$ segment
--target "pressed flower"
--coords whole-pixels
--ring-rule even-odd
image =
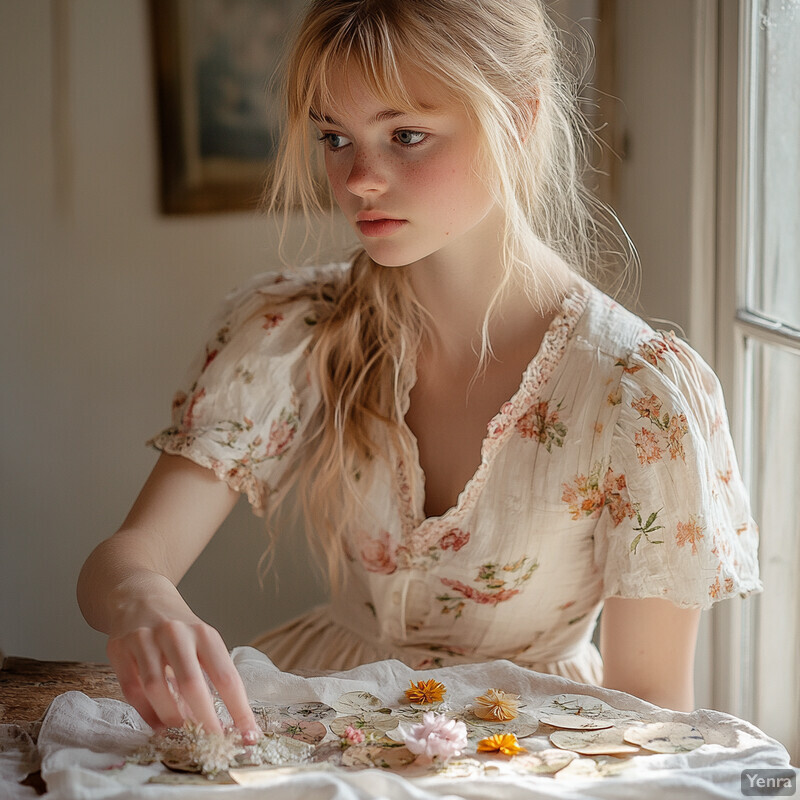
[[[353,727],[352,725],[348,725],[345,729],[343,739],[347,744],[360,744],[364,742],[366,737],[363,731]]]
[[[476,698],[476,704],[473,709],[476,716],[484,720],[505,722],[517,718],[519,711],[519,696],[511,694],[493,688],[488,690],[486,694]]]
[[[407,731],[401,727],[400,731],[403,736],[406,747],[411,753],[431,759],[436,758],[443,761],[451,757],[458,756],[467,747],[467,728],[463,721],[450,719],[443,715],[425,711],[422,723],[415,725]]]
[[[477,747],[477,752],[499,752],[508,756],[514,756],[527,751],[526,749],[520,746],[515,735],[512,733],[497,734],[479,741]]]
[[[189,746],[188,751],[191,761],[199,766],[203,774],[212,776],[227,769],[236,762],[236,756],[242,752],[239,735],[212,732],[203,734],[202,731]]]
[[[405,691],[405,695],[411,703],[428,704],[441,702],[447,690],[443,684],[433,679],[425,681],[418,681],[415,685],[414,681],[410,681],[411,687]]]

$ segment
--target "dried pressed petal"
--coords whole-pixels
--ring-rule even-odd
[[[243,752],[238,734],[231,735],[213,732],[198,735],[196,739],[187,750],[193,763],[197,764],[204,775],[213,775],[226,770],[231,766],[236,764],[236,756]]]
[[[416,684],[410,680],[411,688],[405,690],[405,695],[411,703],[426,704],[441,702],[447,690],[443,684],[433,679],[425,681],[418,681]]]
[[[519,696],[511,694],[495,689],[489,689],[485,695],[476,698],[476,704],[473,709],[476,716],[482,719],[490,721],[507,721],[517,718],[519,711]]]
[[[348,725],[345,729],[342,740],[348,744],[360,744],[364,742],[366,737],[362,730],[355,728],[351,725]]]
[[[507,734],[497,734],[479,741],[477,747],[477,752],[499,752],[508,756],[514,756],[527,751],[526,749],[520,746],[514,734],[509,733]]]

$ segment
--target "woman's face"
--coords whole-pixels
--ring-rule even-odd
[[[326,169],[336,201],[357,234],[362,245],[373,260],[384,266],[406,266],[436,254],[436,258],[459,257],[474,251],[479,240],[497,236],[496,224],[487,219],[496,202],[474,170],[479,144],[474,127],[463,108],[449,102],[444,88],[418,73],[407,80],[411,92],[422,112],[402,112],[387,107],[371,93],[360,76],[342,72],[330,79],[334,108],[320,110],[323,119],[315,119],[325,151]]]

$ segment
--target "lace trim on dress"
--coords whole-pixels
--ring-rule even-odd
[[[487,427],[487,434],[481,445],[481,463],[458,497],[455,505],[441,516],[424,519],[407,535],[405,543],[412,556],[423,557],[437,544],[443,533],[443,529],[455,526],[473,509],[487,479],[490,465],[509,437],[514,431],[517,420],[527,411],[536,395],[547,382],[563,357],[570,339],[588,303],[591,285],[582,282],[566,295],[559,312],[548,327],[538,351],[526,368],[519,387],[513,396],[490,421]],[[404,493],[400,499],[402,516],[414,515],[414,510],[406,507],[410,497]]]

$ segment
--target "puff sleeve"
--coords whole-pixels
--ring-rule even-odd
[[[227,297],[216,317],[208,340],[192,366],[182,389],[175,395],[172,408],[172,425],[147,442],[165,453],[180,455],[210,469],[233,489],[246,494],[254,513],[262,516],[268,494],[276,487],[286,467],[288,454],[301,438],[305,425],[319,403],[319,395],[311,382],[306,358],[315,322],[309,299],[301,298],[275,303],[275,296],[289,298],[305,283],[316,276],[308,271],[299,275],[262,275]]]
[[[603,571],[604,595],[628,598],[663,597],[682,607],[708,608],[719,599],[761,591],[757,564],[758,529],[751,516],[748,496],[741,479],[729,431],[722,391],[716,376],[695,351],[669,334],[649,332],[620,364],[622,375],[617,396],[619,410],[612,442],[606,482],[614,485],[616,501],[612,513],[603,515],[595,540],[598,567]]]

